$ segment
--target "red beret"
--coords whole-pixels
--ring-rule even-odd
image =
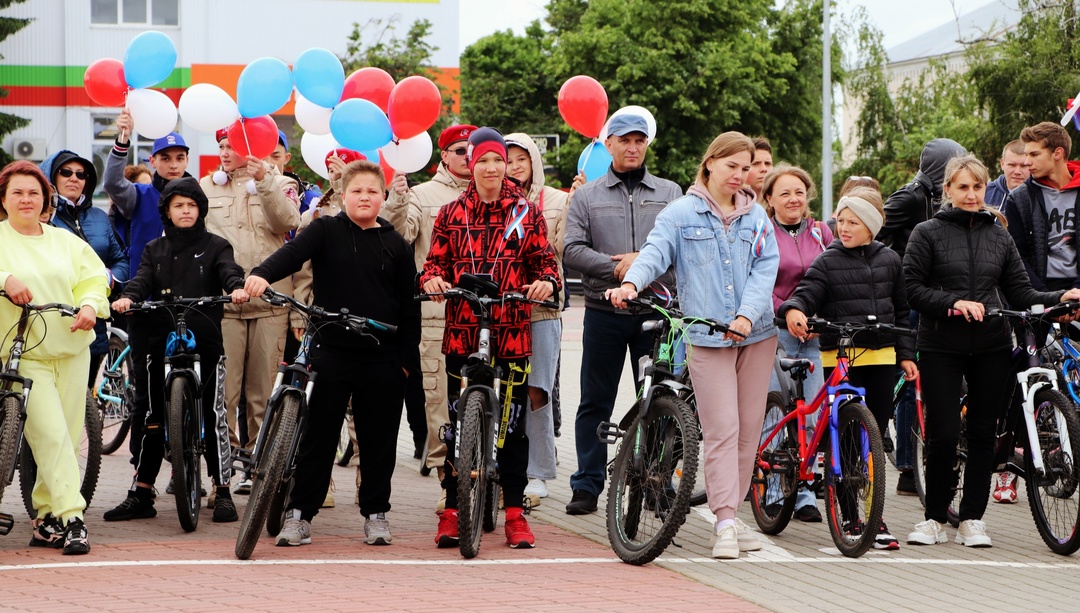
[[[444,150],[452,143],[468,139],[472,132],[476,130],[476,126],[464,124],[465,125],[453,125],[443,130],[439,137],[438,142],[439,149]]]
[[[215,134],[216,140],[218,142],[228,137],[228,128],[223,128],[218,130],[217,130]]]
[[[360,160],[367,160],[367,157],[358,151],[341,148],[337,148],[329,151],[326,156],[324,162],[328,163],[331,156],[336,156],[342,160],[346,164]]]

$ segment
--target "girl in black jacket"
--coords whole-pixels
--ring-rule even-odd
[[[814,260],[792,297],[781,305],[779,314],[787,320],[789,333],[801,339],[808,338],[806,314],[817,314],[830,321],[868,323],[868,316],[875,316],[878,322],[908,327],[909,315],[901,260],[897,254],[873,238],[884,223],[884,212],[880,194],[871,188],[857,188],[839,200],[837,208],[837,239]],[[885,433],[892,411],[892,397],[896,365],[900,366],[909,380],[916,376],[914,344],[912,338],[883,334],[859,333],[854,339],[854,350],[848,354],[853,367],[849,371],[848,380],[853,386],[865,388],[865,404],[874,415],[880,431]],[[824,332],[821,336],[821,355],[827,381],[836,363],[837,333]],[[882,521],[881,530],[875,539],[877,549],[898,549],[898,543]]]
[[[1007,323],[1000,318],[983,321],[986,308],[1021,308],[1080,298],[1080,289],[1066,292],[1040,292],[1033,289],[1016,248],[999,213],[988,208],[983,200],[989,171],[972,155],[952,159],[946,167],[944,189],[949,202],[930,220],[916,226],[907,245],[904,266],[909,299],[920,314],[918,344],[923,396],[925,401],[926,471],[925,518],[908,537],[908,543],[929,545],[948,541],[944,528],[952,489],[960,418],[961,383],[966,379],[968,385],[966,424],[968,450],[956,542],[967,546],[988,547],[992,544],[982,520],[988,501],[994,449],[996,421],[1008,402],[1012,340]],[[950,309],[963,315],[949,317]],[[1003,225],[995,225],[995,216]]]

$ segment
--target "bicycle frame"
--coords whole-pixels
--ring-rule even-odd
[[[1021,415],[1026,431],[1033,465],[1038,475],[1043,475],[1045,471],[1035,420],[1034,398],[1038,391],[1048,387],[1058,392],[1057,371],[1041,364],[1038,357],[1037,343],[1028,321],[1023,319],[1023,338],[1013,350],[1012,359],[1014,365],[1016,382],[1019,386]],[[1000,420],[997,435],[996,457],[1006,449],[1011,450],[1016,429],[1009,424],[1015,425],[1015,417],[1013,413],[1017,399],[1014,388],[1013,399],[1004,419]],[[1062,444],[1069,448],[1070,443],[1066,424],[1059,416],[1057,425]],[[1018,371],[1025,361],[1028,368]]]
[[[131,348],[128,342],[128,336],[125,331],[109,326],[108,329],[108,334],[116,334],[125,344],[125,348],[117,358],[114,363],[106,365],[102,380],[98,385],[96,391],[96,396],[104,401],[119,404],[124,403],[125,408],[127,406],[123,398],[106,393],[105,389],[109,381],[119,379],[120,377],[119,373],[121,366],[130,354]]]
[[[1058,340],[1063,353],[1063,361],[1062,366],[1063,370],[1066,374],[1066,391],[1074,403],[1080,404],[1080,385],[1069,378],[1068,373],[1072,372],[1080,374],[1080,349],[1077,348],[1068,337],[1063,334]]]

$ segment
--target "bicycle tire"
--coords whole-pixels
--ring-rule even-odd
[[[830,532],[837,549],[846,557],[860,557],[873,545],[881,524],[885,499],[884,450],[875,419],[869,410],[860,402],[848,402],[839,408],[838,433],[839,448],[838,453],[841,474],[838,482],[827,460],[825,469],[826,509]]]
[[[287,480],[283,478],[272,500],[266,523],[266,528],[267,532],[270,536],[275,537],[279,534],[284,524],[286,518],[287,506],[288,501],[295,483],[295,478],[291,478]]]
[[[95,400],[88,391],[85,408],[83,439],[80,443],[79,461],[81,477],[80,492],[88,508],[92,500],[100,474],[101,456],[101,428],[100,416]],[[19,471],[19,482],[25,510],[31,519],[36,519],[37,515],[32,502],[32,493],[36,482],[37,472],[37,464],[30,447],[24,440],[18,455]]]
[[[798,467],[800,460],[797,436],[797,422],[793,419],[774,437],[767,452],[771,454],[764,458],[770,465],[776,465],[778,461],[782,467],[781,471],[763,470],[755,460],[751,489],[751,505],[755,521],[764,534],[775,535],[781,533],[787,526],[792,518],[798,493]],[[769,434],[780,420],[790,412],[779,392],[771,391],[767,398],[762,438]],[[763,454],[758,454],[757,460],[761,460]]]
[[[484,532],[489,533],[494,531],[497,525],[499,505],[499,499],[502,494],[502,489],[499,483],[495,480],[489,480],[485,486],[483,525],[482,527]]]
[[[673,396],[661,396],[654,399],[643,419],[635,419],[619,447],[613,467],[607,505],[607,525],[610,544],[620,559],[629,564],[644,565],[659,556],[671,542],[686,518],[699,460],[699,443],[692,410],[685,402]],[[636,441],[640,441],[641,453],[640,467],[634,467]],[[681,478],[675,479],[676,470],[682,470]]]
[[[457,433],[458,479],[457,487],[458,505],[459,549],[463,557],[470,559],[478,554],[482,533],[485,499],[487,492],[486,456],[489,446],[484,442],[490,440],[487,397],[483,391],[475,390],[466,397],[461,422],[461,432]]]
[[[19,432],[21,416],[21,403],[19,398],[14,396],[6,396],[0,404],[0,501],[6,488],[10,484],[17,458],[21,436]]]
[[[193,382],[186,377],[180,376],[172,379],[169,391],[169,401],[166,408],[168,423],[168,445],[171,453],[173,488],[179,522],[185,532],[192,532],[197,529],[201,505],[200,486],[200,475],[201,457],[197,450],[197,439],[199,430],[193,422],[195,395],[193,391]]]
[[[131,389],[134,370],[129,352],[120,365],[121,379],[122,384],[119,389],[111,385],[106,385],[107,389],[122,400],[120,404],[109,402],[95,396],[102,423],[101,437],[102,441],[101,454],[108,455],[117,451],[126,439],[131,425]],[[108,369],[119,357],[128,346],[119,336],[112,336],[109,340],[109,350],[103,362],[103,369]],[[96,396],[96,380],[93,392]]]
[[[268,414],[271,418],[264,422],[262,427],[266,429],[263,446],[257,463],[252,470],[252,488],[237,537],[234,553],[238,559],[248,559],[253,552],[266,521],[272,498],[279,484],[288,459],[289,449],[296,431],[300,407],[297,395],[291,393],[280,396]]]
[[[1076,530],[1080,507],[1080,497],[1077,492],[1080,475],[1080,422],[1075,405],[1058,391],[1044,388],[1035,393],[1035,420],[1045,475],[1036,475],[1031,449],[1026,450],[1025,459],[1026,488],[1032,516],[1039,533],[1046,544],[1053,552],[1067,556],[1080,549],[1080,531]],[[1065,425],[1069,439],[1068,447],[1064,448],[1060,430],[1061,423]]]

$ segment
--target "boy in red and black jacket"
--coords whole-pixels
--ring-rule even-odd
[[[547,230],[541,209],[529,202],[517,184],[506,178],[507,147],[501,134],[490,127],[474,131],[468,141],[468,164],[474,176],[465,192],[456,200],[442,207],[435,221],[430,250],[420,281],[425,293],[443,292],[459,283],[462,274],[489,275],[502,292],[524,292],[532,300],[546,300],[561,288],[554,252],[547,240]],[[512,408],[507,438],[497,457],[506,508],[505,532],[509,546],[516,548],[531,548],[535,541],[520,505],[527,482],[528,442],[525,432],[527,397],[526,371],[531,349],[530,321],[531,305],[512,303],[493,307],[492,341],[498,365],[513,383],[503,394],[510,396]],[[453,458],[455,439],[453,431],[461,388],[459,375],[468,355],[478,347],[478,323],[468,304],[455,300],[447,305],[442,351],[446,356],[450,423],[446,425],[447,459]],[[457,478],[448,460],[442,484],[447,494],[446,510],[440,520],[436,542],[440,548],[458,545]]]

